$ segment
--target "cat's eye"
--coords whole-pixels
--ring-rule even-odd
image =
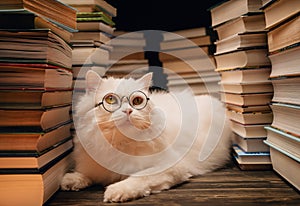
[[[141,97],[135,97],[134,99],[133,97],[132,103],[134,106],[141,105],[143,103],[144,99]]]
[[[104,99],[107,104],[118,104],[118,97],[116,95],[112,94],[109,94],[105,96]]]

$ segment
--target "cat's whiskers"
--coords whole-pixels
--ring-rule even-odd
[[[100,120],[96,123],[99,125],[111,124],[112,123],[116,121],[121,120],[125,117],[121,115],[117,116],[113,116],[115,117],[109,119],[105,121],[102,121]]]

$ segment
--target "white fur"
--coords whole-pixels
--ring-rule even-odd
[[[225,113],[225,109],[222,103],[217,99],[207,95],[194,97],[187,92],[181,94],[163,93],[148,94],[147,90],[151,83],[151,73],[138,80],[128,79],[102,79],[93,72],[87,72],[87,91],[75,107],[77,120],[76,128],[78,137],[74,137],[74,157],[76,164],[73,173],[67,173],[64,177],[60,187],[64,190],[79,190],[94,184],[100,184],[107,186],[104,196],[104,202],[122,202],[145,196],[168,189],[173,186],[187,180],[192,176],[201,175],[221,167],[227,162],[230,156],[231,132]],[[147,106],[142,110],[133,110],[130,115],[123,112],[131,106],[125,100],[120,109],[113,113],[109,113],[101,107],[94,107],[95,103],[100,102],[105,94],[112,92],[118,93],[119,96],[127,96],[134,90],[143,90],[150,98]],[[108,142],[109,146],[100,141],[100,136]],[[107,165],[100,165],[101,161],[107,161]],[[116,121],[110,121],[113,117]],[[118,154],[127,154],[122,156]]]

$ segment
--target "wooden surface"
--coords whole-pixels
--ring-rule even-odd
[[[107,203],[102,203],[104,190],[101,186],[93,186],[83,191],[75,192],[68,192],[60,191],[56,194],[47,202],[46,206],[87,206],[110,205],[129,205],[136,206],[140,205],[147,206],[159,205],[176,206],[182,205],[186,206],[195,205],[206,205],[204,206],[221,205],[240,205],[244,206],[253,205],[257,206],[262,205],[300,205],[300,193],[293,188],[288,184],[279,176],[274,171],[242,171],[234,165],[229,165],[226,169],[222,169],[218,171],[202,176],[193,178],[188,182],[175,187],[173,189],[156,194],[151,195],[147,197],[121,204]]]

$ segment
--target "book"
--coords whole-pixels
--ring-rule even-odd
[[[103,43],[104,44],[109,42],[112,38],[112,36],[104,32],[100,31],[81,31],[83,32],[78,32],[74,33],[72,38],[71,43],[76,43],[76,41],[85,40],[91,40]]]
[[[183,78],[182,76],[178,76],[172,77],[174,75],[169,75],[167,79],[168,79],[168,84],[167,84],[169,91],[183,91],[188,88],[191,88],[194,94],[195,95],[208,94],[218,93],[220,88],[219,87],[217,83],[220,79],[220,77],[216,75],[209,76],[205,76],[201,77],[201,74],[199,74],[195,73],[195,75],[191,77],[186,78],[188,77]]]
[[[186,38],[179,39],[170,41],[162,41],[160,44],[160,48],[162,51],[167,50],[177,49],[181,48],[194,47],[210,45],[212,43],[211,41],[211,37],[208,35],[204,36],[200,36],[186,39]]]
[[[300,105],[299,88],[300,90],[300,79],[297,75],[297,77],[292,77],[286,78],[284,77],[276,79],[272,79],[273,89],[274,87],[274,93],[272,101],[277,102],[293,104]]]
[[[56,107],[49,109],[5,109],[7,110],[1,109],[0,124],[0,132],[14,132],[18,131],[23,132],[27,131],[36,132],[40,132],[44,131],[46,132],[64,124],[71,121],[69,112],[70,110],[70,106],[64,106],[62,107]]]
[[[166,73],[175,73],[179,74],[183,72],[198,72],[210,70],[212,71],[215,69],[214,58],[211,56],[207,56],[209,57],[201,58],[193,58],[182,60],[178,59],[178,60],[165,61],[163,62],[163,66],[165,70]]]
[[[149,67],[149,63],[147,59],[136,59],[134,60],[120,60],[115,63],[109,67],[107,69],[106,75],[110,76],[111,75],[115,76],[115,75],[119,76],[122,75],[135,74],[133,73],[145,74],[147,71]]]
[[[300,42],[299,31],[300,33],[300,16],[298,15],[287,22],[281,25],[280,25],[267,33],[268,39],[269,52],[271,53],[287,47]]]
[[[199,27],[195,28],[187,29],[172,31],[174,32],[163,32],[163,41],[170,41],[185,38],[191,38],[195,37],[204,36],[208,35],[208,29],[205,27]]]
[[[101,22],[105,23],[105,24],[113,27],[115,24],[111,17],[107,15],[103,12],[77,12],[77,22]]]
[[[41,90],[35,89],[17,89],[5,90],[1,89],[0,92],[1,99],[0,100],[0,109],[14,109],[19,108],[27,109],[37,109],[55,107],[69,105],[72,103],[72,90],[51,90],[39,89]]]
[[[265,105],[251,106],[241,106],[228,103],[227,102],[226,107],[229,110],[234,110],[234,111],[242,113],[243,112],[264,112],[269,111],[267,112],[271,111],[271,109],[269,105]]]
[[[135,34],[136,32],[134,33],[127,33],[119,35],[115,38],[110,41],[108,45],[112,46],[114,51],[115,50],[127,49],[130,51],[131,48],[135,49],[139,49],[139,50],[145,47],[146,45],[146,40],[142,33],[141,32],[141,36],[134,36],[139,34]],[[128,47],[130,48],[127,48]]]
[[[249,83],[268,82],[271,70],[270,68],[255,68],[253,69],[238,69],[225,71],[221,72],[221,83]]]
[[[285,48],[278,52],[276,52],[269,54],[269,58],[271,62],[272,66],[272,70],[270,76],[271,78],[283,76],[296,76],[300,75],[300,71],[298,66],[300,63],[300,59],[298,58],[300,54],[300,46],[296,45],[295,47],[291,47]]]
[[[70,42],[71,38],[76,30],[66,26],[50,20],[51,19],[44,18],[33,13],[25,10],[9,11],[1,11],[0,9],[0,29],[3,30],[13,29],[14,30],[20,30],[39,29],[43,29],[47,28],[67,42]]]
[[[1,1],[0,4],[0,10],[8,11],[11,10],[13,11],[18,10],[27,10],[37,14],[42,17],[47,18],[45,19],[50,19],[59,23],[67,26],[73,29],[76,29],[76,11],[74,8],[67,5],[57,0],[9,0],[5,1]]]
[[[270,170],[272,169],[272,165],[271,163],[257,162],[244,162],[240,161],[237,157],[234,157],[234,161],[238,164],[238,166],[241,170],[250,171],[258,171],[262,170],[263,171]]]
[[[71,123],[67,123],[54,129],[47,132],[13,132],[9,133],[1,132],[0,135],[0,151],[3,152],[7,151],[12,152],[35,152],[40,153],[44,151],[54,145],[66,139],[71,137],[70,127],[71,129]]]
[[[300,137],[292,135],[282,130],[269,126],[265,127],[265,128],[267,131],[267,142],[289,153],[298,158],[300,158],[300,149],[299,151],[300,145]]]
[[[36,63],[38,64],[28,63],[30,64],[22,63],[0,63],[1,77],[0,89],[37,89],[41,90],[48,89],[52,90],[57,89],[71,89],[72,85],[72,73],[70,70],[57,66],[49,64],[44,64]],[[17,60],[14,62],[18,62]]]
[[[246,138],[256,138],[267,137],[267,133],[264,127],[269,125],[263,124],[245,125],[231,120],[231,127],[233,131],[234,132],[240,136]]]
[[[260,163],[271,164],[270,153],[271,152],[246,152],[241,149],[241,148],[236,145],[234,145],[233,148],[234,155],[239,161],[239,162],[256,163]]]
[[[104,76],[105,73],[107,69],[105,66],[95,65],[74,65],[72,69],[73,69],[73,75],[74,79],[81,79],[85,78],[86,74],[88,70],[93,70],[97,72],[100,76]]]
[[[273,87],[271,83],[272,82],[263,82],[239,83],[222,83],[221,81],[221,91],[228,93],[241,94],[245,94],[264,93],[268,93],[273,92]]]
[[[298,190],[300,190],[300,180],[298,174],[299,169],[300,171],[300,159],[289,153],[279,148],[275,145],[271,144],[266,141],[265,143],[267,143],[270,147],[270,153],[272,161],[272,165],[274,170],[275,171],[292,185]]]
[[[115,27],[112,27],[102,22],[77,22],[77,29],[80,31],[102,31],[108,34],[113,35],[115,30]]]
[[[294,105],[282,103],[276,103],[274,101],[271,105],[271,108],[273,112],[273,121],[271,125],[271,126],[277,128],[294,135],[296,136],[300,136],[300,129],[298,124],[300,116],[300,106],[298,105]]]
[[[267,36],[265,32],[263,33],[246,33],[233,35],[224,39],[215,42],[216,48],[215,56],[216,55],[234,51],[239,50],[256,47],[257,48],[262,47],[260,48],[265,48],[267,45]]]
[[[72,139],[69,138],[51,146],[51,147],[41,152],[20,152],[0,151],[0,173],[18,173],[18,170],[23,172],[27,170],[30,171],[30,170],[34,171],[43,170],[43,166],[44,167],[52,161],[53,161],[60,156],[69,151],[73,148],[73,144]]]
[[[166,51],[160,51],[158,55],[159,55],[159,60],[163,62],[166,61],[175,60],[179,58],[185,58],[183,59],[194,58],[199,58],[208,56],[210,53],[210,46],[198,46],[196,47],[192,47],[177,49]]]
[[[44,63],[56,65],[70,69],[72,64],[71,59],[71,48],[65,41],[48,29],[38,29],[33,30],[9,30],[0,30],[0,37],[1,40],[0,45],[0,62],[37,63]]]
[[[265,17],[266,23],[266,28],[269,29],[278,25],[299,12],[300,12],[300,3],[299,1],[289,0],[282,0],[274,1],[274,0],[269,4],[264,6],[263,9]]]
[[[266,137],[262,137],[258,138],[257,137],[253,138],[246,138],[242,137],[237,134],[234,134],[233,139],[233,144],[236,145],[242,149],[243,151],[248,152],[269,152],[270,149],[269,148],[263,141],[267,138]]]
[[[64,174],[70,169],[72,162],[71,155],[67,153],[66,154],[57,159],[48,166],[50,167],[45,170],[38,173],[28,174],[24,173],[16,174],[0,174],[0,183],[2,186],[0,190],[1,202],[5,205],[22,205],[39,206],[46,202],[55,192],[59,190],[61,181]]]
[[[257,13],[261,12],[260,7],[261,9],[262,4],[261,0],[228,0],[230,1],[225,1],[209,9],[211,14],[211,23],[213,27],[215,27],[223,23],[236,18],[245,14]]]
[[[82,65],[86,64],[88,65],[92,64],[101,65],[106,65],[110,64],[110,53],[109,51],[104,49],[101,47],[74,47],[72,51],[72,62],[73,66],[76,65]]]
[[[271,102],[273,94],[274,93],[270,93],[246,94],[239,94],[227,93],[221,92],[221,100],[226,103],[233,104],[240,106],[250,106],[267,105]]]
[[[250,49],[248,50],[240,50],[232,52],[220,54],[221,55],[215,55],[216,64],[217,66],[216,71],[222,71],[235,69],[240,68],[250,68],[265,67],[270,66],[270,61],[267,56],[268,52],[266,49]]]
[[[233,35],[248,33],[255,32],[260,32],[265,31],[265,23],[264,14],[262,13],[263,14],[250,15],[246,15],[240,16],[219,26],[214,28],[218,35],[218,39],[221,40],[229,37]]]
[[[253,124],[270,124],[272,123],[273,117],[272,112],[268,111],[262,112],[238,112],[234,110],[227,110],[226,113],[229,118],[230,119],[234,121],[239,123],[248,125]]]
[[[233,145],[233,158],[241,170],[268,170],[272,169],[272,166],[270,158],[270,152],[246,152],[241,149],[238,145]]]
[[[102,11],[113,17],[116,17],[117,15],[117,8],[116,8],[104,0],[61,0],[62,2],[71,6],[75,8],[80,11],[84,12],[101,11]]]
[[[134,62],[136,60],[144,60],[145,58],[145,54],[143,50],[141,49],[130,48],[129,46],[124,46],[124,50],[120,49],[115,49],[117,47],[113,46],[114,47],[114,50],[109,53],[110,58],[113,62],[124,61],[122,60],[128,61],[132,61]]]

